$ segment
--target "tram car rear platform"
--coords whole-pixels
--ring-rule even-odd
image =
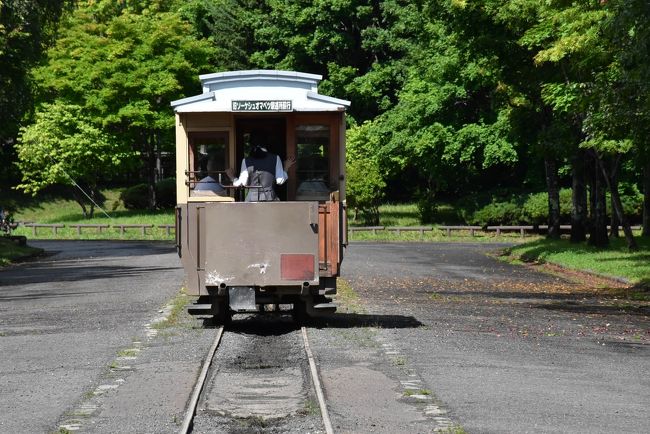
[[[332,313],[337,308],[333,302],[347,239],[345,196],[345,111],[350,102],[318,94],[319,75],[288,71],[255,70],[214,73],[200,76],[202,94],[172,102],[176,121],[176,168],[177,173],[176,244],[185,271],[188,295],[197,297],[196,303],[189,307],[190,314],[213,315],[217,323],[227,323],[235,312],[264,312],[267,305],[292,304],[294,316],[300,320]],[[283,160],[295,157],[296,163],[288,169],[286,182],[274,188],[279,200],[259,202],[245,201],[246,195],[255,190],[255,186],[235,187],[225,172],[232,167],[237,175],[242,161],[256,144]]]

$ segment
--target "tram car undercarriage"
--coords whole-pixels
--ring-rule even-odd
[[[345,197],[345,110],[350,102],[317,94],[317,85],[322,76],[288,71],[233,71],[200,76],[203,94],[171,102],[176,114],[177,196],[176,221],[176,246],[186,273],[188,295],[199,297],[188,309],[191,314],[210,315],[219,323],[228,322],[234,312],[265,312],[265,305],[292,304],[294,316],[300,320],[332,313],[337,309],[331,297],[336,294],[336,283],[347,240]],[[286,182],[274,186],[278,200],[251,201],[257,185],[238,186],[229,179],[228,168],[234,168],[243,174],[251,151],[256,146],[284,161],[295,158],[295,164],[286,170]]]

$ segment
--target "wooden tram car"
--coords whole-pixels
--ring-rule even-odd
[[[265,311],[264,305],[292,304],[294,314],[299,318],[334,312],[335,307],[330,297],[336,293],[336,282],[347,241],[345,202],[345,110],[350,102],[318,94],[317,86],[322,76],[297,72],[255,70],[214,73],[200,76],[203,93],[171,103],[176,116],[177,194],[176,223],[176,245],[186,273],[188,294],[198,296],[197,302],[188,309],[192,314],[212,314],[217,322],[228,322],[233,312]],[[242,159],[247,157],[256,140],[283,161],[292,155],[297,161],[287,172],[289,180],[274,188],[280,200],[263,202],[244,201],[248,188],[234,187],[225,172],[230,167],[238,174]],[[218,183],[218,192],[202,190],[198,186],[204,178]]]

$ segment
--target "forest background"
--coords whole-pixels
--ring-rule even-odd
[[[285,69],[324,75],[319,92],[352,101],[348,119],[348,198],[350,207],[361,210],[361,219],[374,224],[381,202],[417,202],[421,223],[549,224],[549,237],[560,236],[560,223],[571,223],[571,239],[605,246],[621,224],[629,249],[637,246],[629,224],[642,223],[644,236],[650,235],[650,31],[650,4],[645,0],[397,0],[375,1],[351,0],[0,0],[0,188],[4,191],[14,187],[30,194],[76,181],[99,203],[102,188],[147,183],[149,208],[161,205],[155,186],[160,177],[159,156],[173,151],[173,117],[169,102],[198,92],[198,74],[236,69]],[[93,205],[74,188],[69,188],[87,215],[93,215]]]

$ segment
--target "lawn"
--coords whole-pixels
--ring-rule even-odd
[[[13,215],[15,221],[41,223],[39,224],[61,223],[67,227],[57,230],[56,237],[50,228],[38,228],[37,238],[42,239],[134,239],[157,240],[173,240],[174,234],[167,235],[166,230],[157,226],[174,224],[174,210],[158,210],[154,211],[136,210],[126,210],[119,199],[120,189],[102,191],[107,199],[103,208],[106,214],[97,208],[93,219],[84,219],[80,206],[72,200],[54,197],[45,197],[40,200],[29,199],[22,207],[18,202],[15,206],[16,210]],[[101,224],[114,226],[120,224],[154,224],[154,229],[147,229],[147,234],[143,236],[140,229],[127,229],[125,233],[121,235],[118,228],[105,229],[100,233],[95,229],[83,229],[81,238],[77,233],[77,229],[68,226],[76,224]],[[33,229],[21,225],[13,233],[17,235],[24,235],[30,238],[34,238]]]
[[[536,261],[552,263],[571,269],[589,271],[612,277],[621,277],[635,284],[650,284],[650,237],[637,237],[639,249],[633,252],[628,250],[623,239],[613,240],[609,248],[605,249],[592,247],[585,244],[573,244],[566,240],[556,240],[542,239],[513,247],[508,252],[513,257],[526,261]]]
[[[35,248],[27,246],[20,246],[4,236],[0,236],[0,267],[21,259],[33,256],[42,252],[42,249]]]

